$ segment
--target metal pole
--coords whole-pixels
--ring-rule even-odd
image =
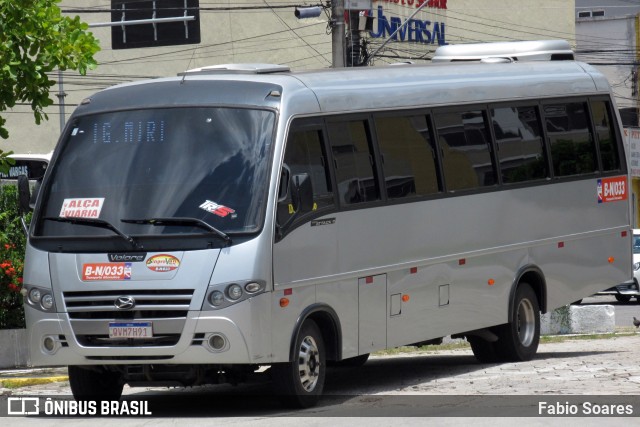
[[[344,8],[344,0],[332,0],[332,68],[345,67],[345,31]]]
[[[62,71],[58,69],[58,76],[59,90],[57,94],[59,105],[59,114],[60,132],[62,132],[65,126],[65,98],[67,94],[64,92],[63,79]]]

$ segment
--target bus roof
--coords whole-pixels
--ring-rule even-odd
[[[365,111],[387,108],[406,108],[481,102],[497,102],[522,98],[547,98],[581,94],[587,95],[609,93],[609,84],[603,75],[589,65],[574,61],[534,61],[528,62],[492,63],[466,62],[328,69],[309,71],[291,72],[272,64],[269,72],[252,71],[236,63],[232,68],[227,65],[210,70],[205,67],[174,77],[130,83],[110,88],[96,94],[81,104],[74,114],[129,108],[162,107],[184,105],[226,105],[268,107],[303,114]]]

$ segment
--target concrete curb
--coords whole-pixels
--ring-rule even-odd
[[[57,382],[63,382],[69,380],[68,376],[54,376],[50,377],[36,377],[14,378],[0,379],[0,387],[12,389],[36,385],[47,384]]]
[[[541,335],[589,334],[611,333],[615,332],[615,307],[611,305],[595,305],[585,306],[572,305],[559,308],[550,313],[547,313],[541,316]]]

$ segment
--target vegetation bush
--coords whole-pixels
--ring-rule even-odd
[[[23,298],[20,292],[22,288],[25,245],[25,239],[18,212],[18,204],[17,189],[15,185],[0,185],[0,329],[7,329],[24,328],[25,324],[23,304]]]

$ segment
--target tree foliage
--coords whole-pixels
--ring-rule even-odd
[[[99,49],[99,41],[88,31],[88,25],[81,21],[79,17],[63,17],[57,4],[61,0],[0,0],[0,114],[17,103],[30,103],[37,125],[44,119],[49,119],[43,109],[53,104],[49,96],[50,88],[56,83],[46,74],[56,70],[76,70],[83,75],[90,69],[95,68],[97,64],[93,57]],[[0,138],[8,139],[8,132],[5,126],[6,120],[0,115]],[[8,168],[6,157],[8,153],[4,153],[0,149],[0,170]]]

